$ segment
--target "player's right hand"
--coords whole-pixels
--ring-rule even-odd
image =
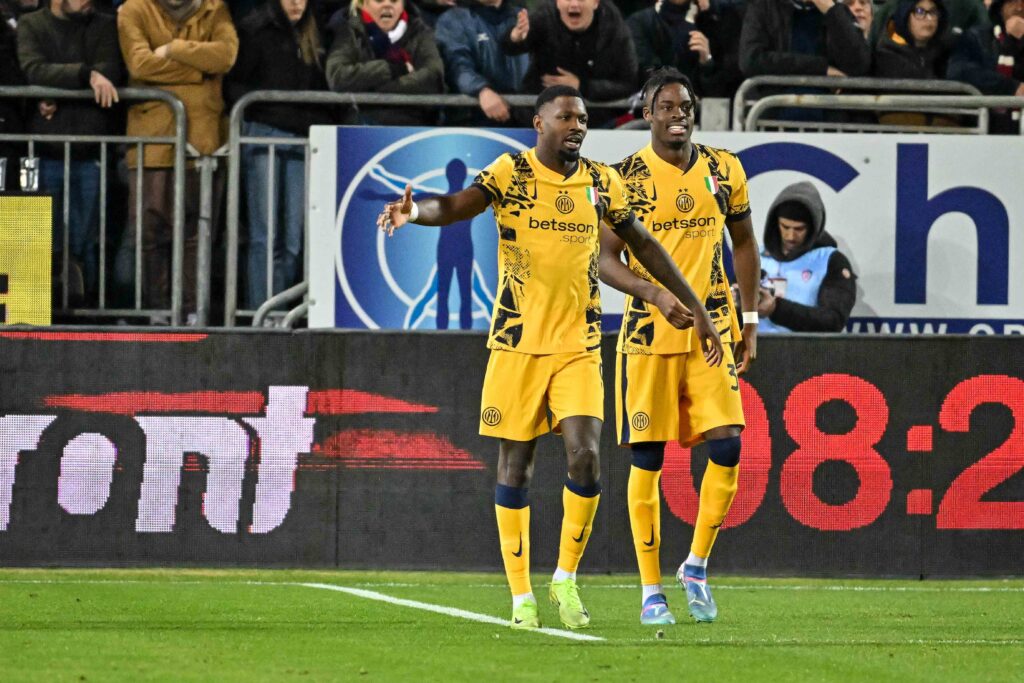
[[[654,303],[666,320],[676,328],[681,330],[691,328],[694,323],[694,318],[693,313],[672,294],[666,290],[661,290],[655,299]]]
[[[411,185],[407,185],[402,198],[396,201],[387,203],[379,215],[377,221],[378,228],[386,232],[389,237],[399,228],[406,224],[409,220],[412,210],[412,190]]]
[[[723,357],[723,349],[721,339],[706,310],[700,310],[694,317],[694,329],[706,362],[711,367],[716,367],[721,364]]]

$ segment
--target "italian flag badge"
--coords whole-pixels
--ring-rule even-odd
[[[586,189],[586,194],[588,202],[593,205],[598,205],[598,192],[596,187],[592,186],[588,186]]]
[[[715,194],[719,191],[719,184],[717,176],[705,176],[705,183],[710,193]]]

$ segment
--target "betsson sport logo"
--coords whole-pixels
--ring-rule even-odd
[[[406,329],[429,329],[437,327],[438,291],[450,291],[449,327],[459,328],[460,303],[470,301],[473,328],[488,328],[497,280],[497,230],[490,210],[469,221],[441,228],[410,226],[400,230],[390,239],[376,227],[376,219],[384,203],[398,198],[407,184],[412,185],[414,200],[457,191],[467,187],[479,172],[502,154],[526,149],[526,145],[515,137],[517,130],[503,133],[481,129],[434,129],[413,133],[384,129],[346,132],[354,143],[383,147],[364,163],[347,163],[346,155],[339,153],[338,207],[334,229],[336,289],[335,324],[342,327]]]

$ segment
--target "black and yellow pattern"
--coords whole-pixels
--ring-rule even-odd
[[[599,347],[601,310],[598,275],[599,227],[602,220],[616,225],[633,219],[619,175],[607,166],[582,158],[574,172],[566,177],[540,164],[533,149],[515,154],[502,155],[473,181],[491,200],[499,232],[499,281],[488,348],[531,354],[547,354],[594,350]]]
[[[723,263],[723,241],[726,224],[747,217],[750,212],[745,173],[739,161],[731,152],[695,144],[696,159],[685,172],[657,156],[650,145],[615,165],[622,178],[628,200],[647,229],[665,247],[697,294],[704,302],[724,341],[738,340],[740,331]],[[627,296],[623,323],[617,349],[622,353],[641,355],[685,353],[694,348],[692,330],[680,331],[672,327],[656,309],[642,301]],[[653,282],[652,277],[627,250],[627,265],[640,277]]]

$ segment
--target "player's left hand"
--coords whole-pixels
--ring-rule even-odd
[[[757,334],[758,326],[755,324],[745,324],[742,329],[742,336],[740,341],[736,345],[734,355],[737,361],[737,370],[738,374],[742,374],[746,372],[756,357],[757,347]]]
[[[711,367],[716,367],[721,364],[723,357],[722,343],[718,332],[707,313],[703,310],[694,316],[694,329],[706,362]]]
[[[654,303],[665,318],[674,327],[681,330],[691,328],[694,323],[694,318],[693,313],[672,294],[666,290],[661,290],[655,299]]]
[[[406,224],[409,220],[412,210],[412,190],[411,185],[407,185],[401,199],[386,204],[384,208],[379,215],[377,221],[378,228],[386,232],[389,237],[399,228]]]

